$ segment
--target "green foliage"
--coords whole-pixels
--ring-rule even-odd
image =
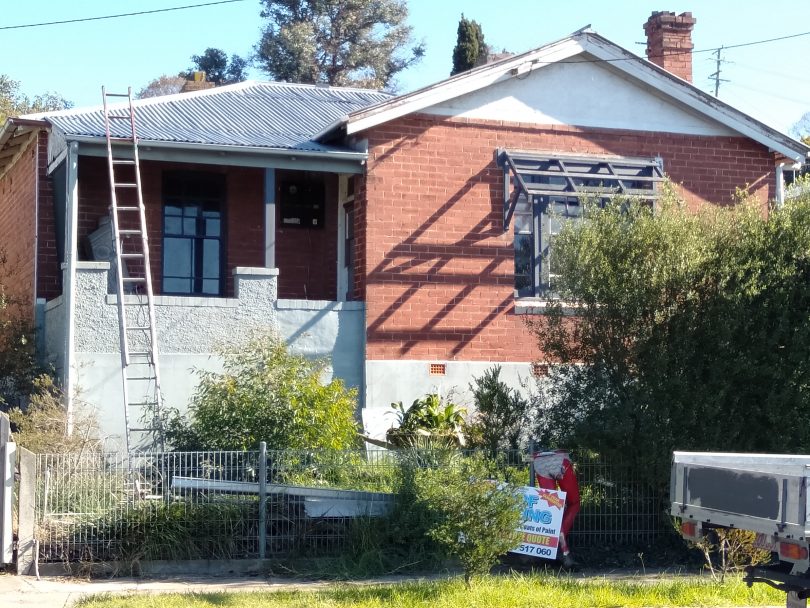
[[[427,535],[460,561],[465,571],[465,581],[469,584],[473,577],[487,574],[499,556],[516,547],[519,543],[521,536],[517,529],[521,519],[523,497],[511,490],[509,486],[502,486],[486,479],[490,470],[481,459],[472,457],[460,460],[453,466],[423,469],[416,472],[415,482],[416,492],[416,506],[431,516],[427,528]]]
[[[480,24],[476,21],[467,19],[462,13],[457,32],[457,42],[453,52],[453,67],[450,76],[469,70],[486,62],[488,50]]]
[[[76,410],[73,415],[71,435],[67,435],[68,418],[64,403],[64,394],[50,376],[44,374],[34,379],[31,393],[27,405],[23,408],[16,407],[8,411],[16,442],[36,454],[72,454],[79,455],[99,451],[101,447],[98,437],[98,428],[96,419],[76,399]]]
[[[237,83],[246,80],[247,59],[234,54],[229,61],[226,53],[220,49],[208,47],[201,55],[192,55],[193,66],[179,75],[189,80],[193,78],[193,72],[198,71],[205,72],[207,81],[212,82],[217,86]]]
[[[225,369],[222,373],[199,371],[200,381],[187,414],[171,413],[167,426],[167,438],[177,449],[209,449],[238,450],[255,449],[261,441],[266,441],[269,449],[346,449],[356,444],[357,430],[354,415],[356,404],[356,390],[347,389],[338,378],[325,385],[321,380],[323,368],[321,363],[290,352],[281,340],[271,337],[258,337],[231,353],[224,353]]]
[[[11,260],[0,243],[0,410],[7,411],[11,406],[23,406],[34,389],[34,381],[42,371],[36,360],[35,333],[27,315],[30,310],[30,303],[18,294],[19,284],[19,267],[16,260]],[[0,76],[0,88],[3,88],[3,76]]]
[[[70,108],[73,104],[56,93],[47,92],[31,98],[20,91],[20,82],[12,79],[5,75],[0,73],[0,124],[4,123],[7,118],[19,116],[25,114]]]
[[[517,450],[520,446],[520,437],[526,433],[529,422],[530,402],[514,389],[500,379],[501,367],[496,365],[484,371],[483,376],[474,379],[470,387],[474,400],[475,412],[469,425],[465,430],[469,447],[481,447],[492,453],[502,449]]]
[[[263,70],[277,80],[306,83],[327,83],[331,85],[380,89],[390,87],[396,74],[418,61],[424,54],[424,44],[411,45],[412,28],[407,23],[408,10],[405,0],[355,0],[349,3],[342,0],[262,0],[264,6],[261,16],[269,20],[257,47],[258,61]]]
[[[130,594],[117,596],[105,594],[88,595],[79,599],[75,605],[80,608],[232,608],[378,608],[382,606],[405,608],[462,607],[467,608],[508,608],[530,606],[562,608],[642,608],[685,606],[717,607],[742,606],[771,606],[785,604],[785,593],[763,584],[749,588],[739,579],[730,580],[722,586],[701,578],[677,577],[658,579],[622,577],[618,580],[603,576],[587,579],[541,574],[490,577],[478,582],[473,593],[458,580],[435,580],[382,585],[346,585],[326,588],[318,586],[309,591],[302,590],[259,592],[202,592],[158,595],[146,594]]]
[[[623,462],[665,491],[672,449],[771,452],[796,452],[810,447],[810,329],[810,195],[794,200],[764,216],[760,202],[742,200],[735,206],[690,212],[671,193],[653,209],[634,201],[616,202],[602,209],[589,205],[584,222],[566,225],[556,240],[551,262],[560,273],[557,289],[561,297],[532,327],[547,360],[558,363],[544,387],[546,403],[537,433],[544,443],[594,450],[614,463]],[[576,303],[576,317],[570,316],[570,303]]]
[[[420,439],[425,440],[429,438],[445,443],[459,445],[462,441],[462,433],[465,423],[464,417],[466,410],[451,402],[444,401],[438,394],[429,394],[422,398],[414,400],[410,407],[405,408],[402,402],[392,403],[392,407],[397,416],[398,427],[390,429],[387,434],[388,442],[397,447],[410,446]]]
[[[771,552],[754,546],[757,536],[756,532],[740,529],[717,528],[706,531],[704,536],[692,544],[702,552],[705,564],[714,579],[724,582],[726,575],[742,570],[747,566],[768,563],[771,558]]]

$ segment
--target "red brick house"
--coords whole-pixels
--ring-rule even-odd
[[[169,402],[179,406],[193,386],[190,365],[217,365],[207,358],[217,340],[259,325],[275,326],[296,348],[331,358],[334,373],[359,388],[367,430],[379,434],[391,421],[383,415],[392,400],[408,402],[429,391],[465,390],[472,377],[498,362],[511,383],[531,374],[531,362],[541,358],[524,326],[525,314],[541,314],[555,274],[545,262],[561,217],[577,218],[581,194],[629,193],[653,200],[660,177],[668,175],[691,206],[731,203],[735,188],[746,187],[764,202],[781,197],[782,169],[805,161],[809,148],[691,86],[691,14],[654,13],[646,23],[648,61],[587,30],[397,97],[341,89],[251,83],[137,103],[153,253],[152,275],[161,297],[161,352],[173,375],[165,390]],[[65,376],[99,400],[115,402],[116,345],[108,263],[81,242],[102,228],[108,198],[97,110],[74,110],[9,122],[0,137],[0,238],[29,262],[23,283],[43,327],[43,347]],[[104,427],[114,432],[116,412],[107,406]],[[203,250],[186,264],[181,252]],[[321,95],[329,99],[313,111]]]

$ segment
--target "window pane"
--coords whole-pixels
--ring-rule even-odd
[[[164,224],[164,230],[165,234],[172,235],[178,235],[182,234],[182,221],[180,217],[166,216]]]
[[[197,221],[195,218],[191,218],[185,217],[183,220],[183,234],[187,236],[197,236]]]
[[[202,281],[202,293],[209,295],[220,295],[220,283],[218,279],[207,279]]]
[[[205,221],[205,236],[214,237],[220,237],[220,221],[218,217],[216,218],[207,218]]]
[[[184,294],[193,293],[190,279],[186,279],[170,278],[166,277],[163,281],[163,291],[169,293],[180,293]]]
[[[192,277],[193,241],[189,239],[177,238],[165,238],[163,251],[164,269],[164,275],[167,277]]]
[[[515,269],[514,273],[515,277],[515,289],[521,294],[532,287],[532,264],[533,258],[532,254],[533,244],[533,240],[532,235],[516,234],[514,238],[515,248]]]
[[[208,239],[204,239],[203,245],[202,277],[206,279],[218,279],[220,275],[220,262],[219,257],[220,249],[218,240]]]

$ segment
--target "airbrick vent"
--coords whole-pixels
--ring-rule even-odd
[[[446,364],[442,363],[431,363],[429,366],[429,374],[433,376],[442,376],[446,375]]]

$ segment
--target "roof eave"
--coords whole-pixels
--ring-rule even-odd
[[[302,150],[293,148],[277,148],[215,144],[139,139],[138,144],[140,148],[159,148],[183,150],[189,151],[228,152],[275,156],[297,156],[309,158],[325,158],[364,161],[367,157],[366,152],[344,151],[339,150],[325,151]],[[87,144],[106,144],[106,138],[86,135],[76,135],[66,134],[66,140]]]

